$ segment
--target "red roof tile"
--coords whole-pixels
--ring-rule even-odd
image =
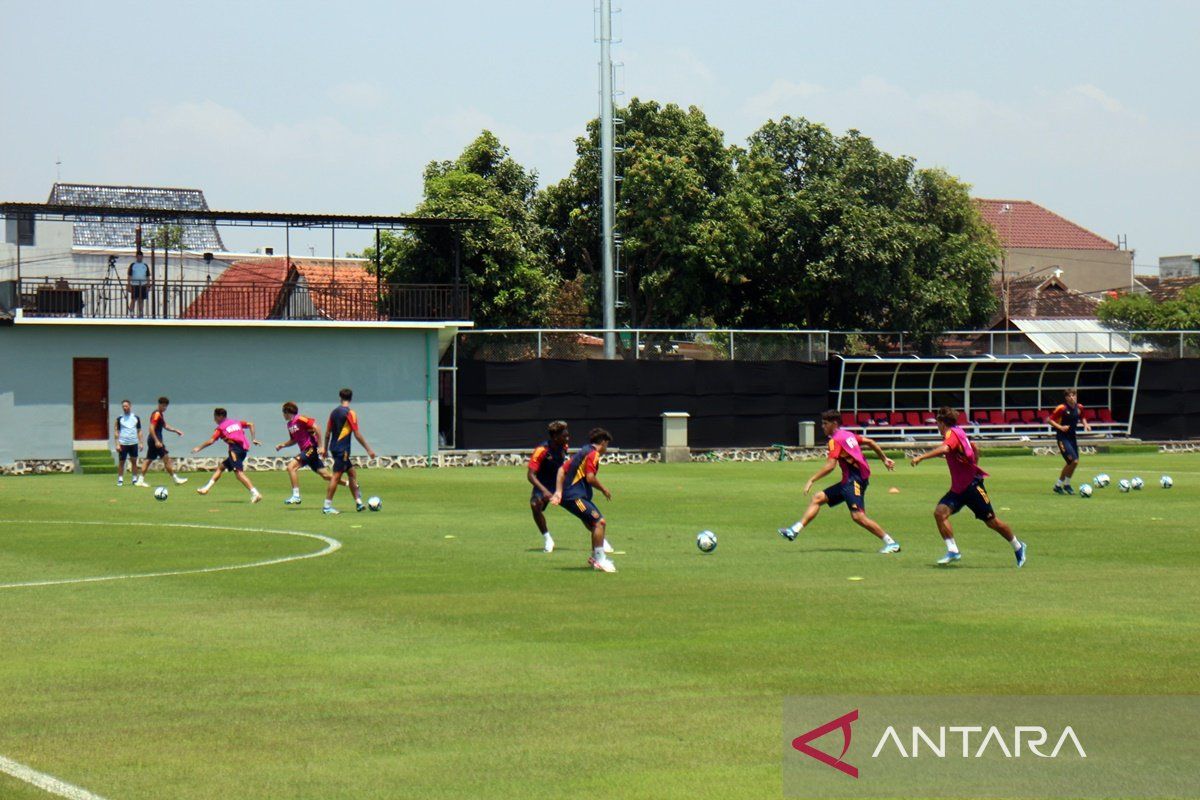
[[[1149,296],[1156,302],[1160,302],[1177,299],[1184,290],[1200,285],[1200,277],[1189,277],[1164,279],[1152,276],[1143,276],[1138,278],[1139,282],[1146,286]]]
[[[189,319],[269,319],[282,299],[282,291],[289,274],[287,257],[269,257],[233,262],[184,312],[183,317]],[[304,285],[316,313],[325,318],[341,320],[364,320],[378,317],[374,297],[375,279],[360,263],[326,260],[293,258],[290,263]]]
[[[984,219],[996,230],[1004,247],[1013,248],[1112,250],[1118,249],[1116,244],[1030,201],[1024,200],[976,199],[974,201]]]
[[[1098,300],[1070,289],[1058,278],[1053,277],[1046,279],[1017,279],[1008,282],[1008,319],[1094,319],[1097,315]],[[1003,302],[992,321],[992,325],[1004,320]],[[998,285],[997,289],[1003,301],[1003,290]]]

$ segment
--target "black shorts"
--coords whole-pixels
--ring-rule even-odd
[[[976,518],[982,521],[989,521],[996,516],[982,479],[977,479],[962,492],[956,493],[952,491],[943,496],[938,504],[948,506],[952,514],[957,513],[964,506],[972,510]]]
[[[540,503],[544,507],[549,502],[539,488],[533,487],[532,488],[530,499],[531,506],[535,503]]]
[[[223,461],[222,465],[225,470],[230,471],[240,472],[244,471],[244,463],[248,452],[243,448],[235,446],[230,446],[227,458]]]
[[[604,517],[597,507],[590,499],[582,498],[566,499],[564,498],[561,502],[562,507],[579,518],[586,525],[591,526],[596,523],[604,521]]]
[[[145,300],[148,298],[149,288],[149,284],[135,284],[130,286],[130,291],[131,299],[136,300]]]
[[[148,444],[145,457],[147,461],[153,461],[167,456],[169,453],[165,446],[161,447],[151,442]]]
[[[1058,437],[1057,442],[1061,455],[1067,463],[1078,460],[1079,456],[1078,450],[1078,446],[1075,440],[1062,437]]]
[[[123,460],[127,458],[137,461],[138,456],[138,444],[122,444],[118,446],[118,452],[119,458]]]
[[[354,466],[351,461],[351,456],[349,452],[343,452],[331,451],[329,455],[334,463],[332,468],[335,473],[344,473],[352,470]]]
[[[868,481],[852,477],[847,480],[829,487],[824,490],[828,505],[832,507],[845,502],[850,511],[865,511],[865,492],[869,485]]]
[[[324,463],[322,458],[318,454],[316,447],[310,447],[300,452],[296,457],[296,459],[301,467],[308,466],[313,472],[320,473],[324,468]]]

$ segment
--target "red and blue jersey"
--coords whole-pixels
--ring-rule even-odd
[[[1055,429],[1056,436],[1060,438],[1066,438],[1073,441],[1076,437],[1077,429],[1082,417],[1083,407],[1077,403],[1073,407],[1065,403],[1057,406],[1050,415],[1049,419],[1069,429],[1065,432]]]
[[[298,446],[302,452],[319,447],[316,432],[315,419],[297,414],[287,424],[287,429],[291,439]]]
[[[160,443],[165,426],[165,417],[161,411],[156,410],[151,414],[150,421],[150,427]]]
[[[352,434],[358,432],[359,428],[356,413],[347,406],[338,406],[331,413],[328,424],[331,440],[329,451],[333,453],[348,454],[351,449]]]
[[[587,477],[597,474],[600,464],[600,454],[594,445],[589,445],[580,450],[567,461],[563,468],[564,476],[562,499],[566,501],[581,498],[591,501],[593,494],[593,488]]]
[[[978,453],[961,427],[953,425],[947,432],[943,443],[949,450],[945,457],[951,476],[951,492],[960,493],[966,490],[976,479],[985,477],[989,475],[978,467]]]
[[[251,445],[245,434],[246,421],[227,418],[217,425],[214,436],[219,438],[231,447],[238,447],[247,451]]]
[[[831,435],[828,447],[828,454],[830,458],[836,459],[842,470],[843,482],[855,479],[865,481],[869,479],[871,472],[857,438],[852,432],[840,428]]]
[[[568,456],[568,450],[566,446],[557,446],[549,441],[544,441],[535,448],[529,461],[528,468],[534,471],[535,476],[540,483],[552,491],[556,485],[557,473],[566,461]]]

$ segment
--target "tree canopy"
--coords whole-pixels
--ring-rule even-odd
[[[1193,286],[1184,290],[1175,298],[1158,302],[1146,295],[1124,294],[1107,298],[1098,306],[1097,315],[1106,325],[1117,328],[1140,330],[1200,330],[1200,286]]]

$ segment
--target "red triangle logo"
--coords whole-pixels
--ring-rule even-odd
[[[849,748],[851,742],[852,732],[851,724],[858,719],[859,713],[858,708],[850,712],[803,734],[792,741],[792,747],[798,751],[840,771],[849,776],[857,779],[859,775],[858,768],[842,760]],[[807,744],[837,729],[841,729],[844,737],[844,742],[842,750],[838,757],[834,757]]]

